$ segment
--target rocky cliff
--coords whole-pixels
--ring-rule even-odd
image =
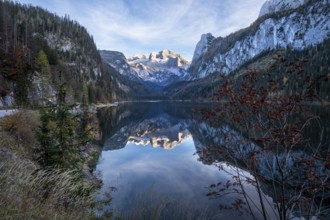
[[[282,48],[284,49],[289,48],[297,50],[302,50],[310,46],[315,46],[330,37],[330,4],[329,0],[312,1],[278,1],[267,1],[260,12],[262,16],[249,27],[238,31],[224,38],[220,37],[212,40],[208,46],[204,36],[197,45],[193,61],[189,69],[192,78],[202,78],[212,73],[218,72],[229,73],[239,67],[247,61],[266,51]]]

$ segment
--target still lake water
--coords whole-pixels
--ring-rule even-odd
[[[115,190],[111,193],[112,201],[110,206],[104,208],[112,211],[117,215],[134,219],[253,219],[251,212],[256,219],[262,219],[262,214],[260,210],[260,197],[257,189],[249,180],[255,179],[241,166],[236,166],[232,162],[217,158],[210,149],[218,143],[222,143],[224,139],[217,134],[217,129],[193,115],[193,109],[200,109],[206,107],[202,105],[194,105],[189,103],[156,102],[152,103],[144,103],[122,104],[117,107],[101,109],[98,113],[102,133],[102,142],[103,150],[98,162],[95,173],[103,180],[103,186],[99,193],[98,199],[105,198],[106,193]],[[261,196],[266,203],[265,208],[270,219],[278,218],[273,210],[272,188],[265,184],[261,183]],[[231,184],[237,175],[241,176],[243,180],[242,186],[236,186]],[[219,196],[213,196],[212,191],[225,188],[224,193]],[[257,147],[252,143],[248,143],[252,146]],[[240,192],[244,189],[245,194]],[[229,125],[226,129],[230,129]]]

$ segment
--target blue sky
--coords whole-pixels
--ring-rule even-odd
[[[200,38],[203,33],[211,33],[216,37],[222,36],[223,37],[235,31],[248,26],[257,18],[262,4],[266,0],[17,0],[17,2],[40,6],[61,16],[68,14],[70,18],[77,21],[87,29],[93,36],[98,49],[103,49],[120,51],[127,55],[148,54],[153,51],[159,51],[165,49],[169,49],[179,53],[189,60],[192,58],[195,47]]]

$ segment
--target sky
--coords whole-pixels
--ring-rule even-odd
[[[17,2],[39,6],[60,16],[69,15],[72,20],[75,20],[86,28],[93,37],[98,49],[103,50],[111,50],[123,52],[127,56],[142,54],[148,55],[153,51],[157,52],[166,49],[174,51],[181,54],[186,59],[191,60],[194,52],[195,47],[202,34],[207,33],[211,33],[216,37],[223,37],[242,28],[248,27],[251,23],[257,19],[261,7],[265,0],[14,0]]]

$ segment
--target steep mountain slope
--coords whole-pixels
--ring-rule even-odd
[[[260,18],[249,27],[234,33],[224,38],[219,37],[213,40],[206,51],[196,60],[192,63],[189,69],[190,74],[195,78],[202,78],[212,73],[217,72],[229,73],[239,67],[245,62],[251,59],[262,52],[279,48],[287,49],[288,47],[297,50],[301,50],[310,46],[314,46],[322,42],[330,36],[330,9],[328,0],[322,0],[318,1],[309,1],[301,6],[296,8],[279,11],[275,13],[266,14]],[[271,1],[271,3],[283,2],[285,1]],[[272,10],[265,10],[265,13],[272,12]],[[301,5],[296,2],[293,6]],[[269,2],[264,3],[269,5]]]
[[[166,87],[165,87],[164,91],[165,95],[175,100],[181,100],[188,99],[196,101],[214,101],[214,96],[216,92],[218,86],[222,83],[222,79],[219,75],[219,73],[213,73],[203,78],[193,80],[188,83],[186,82],[182,82],[174,83]],[[268,70],[271,65],[275,63],[275,60],[272,59],[273,56],[280,54],[285,54],[285,51],[270,51],[259,55],[254,60],[249,63],[247,63],[240,68],[233,72],[232,71],[232,75],[241,75],[245,73],[247,69],[253,69],[259,71],[264,71]]]
[[[162,87],[176,81],[184,79],[187,77],[187,73],[186,69],[188,66],[189,62],[187,61],[178,54],[168,50],[164,50],[157,53],[154,52],[150,54],[148,59],[146,55],[135,56],[126,58],[121,52],[111,51],[100,51],[102,58],[110,65],[123,75],[130,79],[139,82],[143,82],[149,85],[148,87],[153,84],[155,88],[158,87]]]
[[[306,3],[309,0],[267,0],[263,5],[260,11],[259,17],[260,17],[266,14],[273,13],[280,11],[285,10],[296,8]]]
[[[329,38],[317,46],[309,47],[303,50],[283,49],[278,49],[267,51],[265,51],[244,63],[238,68],[236,70],[229,73],[230,77],[235,79],[234,82],[243,78],[246,72],[250,70],[254,70],[260,73],[267,73],[267,75],[277,62],[276,57],[281,56],[288,63],[300,60],[304,60],[304,70],[300,77],[318,77],[326,75],[330,73],[330,67],[329,63],[330,53],[330,38]],[[205,101],[209,101],[213,100],[215,94],[218,86],[223,82],[219,73],[213,73],[203,78],[194,80],[188,83],[186,82],[180,82],[169,85],[164,90],[165,95],[174,99],[187,99]],[[317,87],[319,98],[329,101],[330,99],[330,85],[329,80],[321,82]],[[298,82],[293,84],[287,85],[285,89],[288,92],[301,88]],[[273,74],[277,74],[278,72],[274,70]],[[267,76],[272,78],[274,75]],[[287,75],[288,78],[293,76]]]
[[[135,71],[134,71],[128,63],[128,62],[124,54],[120,52],[116,51],[110,51],[102,50],[100,51],[99,51],[103,61],[115,69],[122,75],[126,77],[131,80],[140,80],[136,75]]]
[[[103,67],[105,72],[108,77],[107,81],[111,82],[112,100],[115,101],[126,101],[130,100],[151,99],[163,99],[163,97],[158,86],[151,83],[140,81],[142,80],[136,80],[132,79],[125,75],[123,75],[115,68],[104,60],[103,61]]]
[[[55,100],[57,87],[61,84],[65,83],[67,101],[74,102],[90,102],[111,100],[111,84],[102,68],[101,58],[92,37],[84,27],[73,21],[67,16],[63,18],[49,12],[41,8],[18,4],[11,1],[0,1],[0,106],[17,104],[21,105],[40,104]]]

